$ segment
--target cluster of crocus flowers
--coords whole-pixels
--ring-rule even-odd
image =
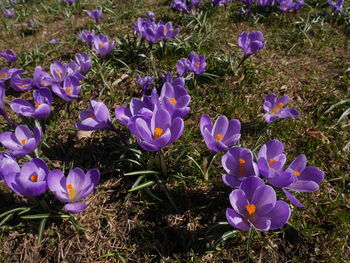
[[[189,2],[185,0],[174,0],[171,4],[171,8],[175,10],[189,14],[192,8],[198,8],[202,0],[193,0]]]
[[[332,8],[333,12],[343,12],[343,6],[344,0],[339,0],[335,2],[332,0],[327,0],[327,4],[329,4]]]
[[[164,40],[165,41],[171,38],[173,38],[179,33],[179,29],[173,29],[172,23],[170,22],[165,23],[161,21],[157,23],[154,19],[154,17],[155,16],[151,17],[148,16],[147,18],[138,18],[137,22],[133,23],[133,27],[136,33],[141,36],[142,39],[145,39],[152,45],[156,42],[160,40]]]
[[[231,149],[222,157],[222,164],[227,173],[222,176],[223,180],[226,185],[232,188],[239,188],[231,193],[230,200],[233,209],[227,209],[226,215],[229,223],[234,227],[243,230],[247,230],[252,227],[259,231],[267,231],[282,227],[288,220],[290,216],[290,207],[283,201],[276,201],[276,195],[273,187],[278,188],[284,192],[288,200],[296,206],[303,207],[302,203],[289,191],[302,192],[312,192],[319,189],[319,185],[324,178],[324,172],[317,168],[312,166],[306,166],[306,159],[305,155],[299,155],[285,170],[286,157],[283,144],[277,140],[271,140],[261,147],[258,154],[258,161],[255,162],[252,152],[248,149],[237,147]],[[266,179],[269,184],[274,187],[267,186],[259,176]]]
[[[198,75],[204,73],[206,69],[206,59],[204,55],[199,56],[198,57],[196,53],[192,51],[188,59],[186,58],[181,58],[177,63],[177,73],[180,77],[184,76],[187,72],[192,72]]]
[[[77,36],[86,43],[87,43],[89,47],[93,50],[103,59],[115,48],[115,41],[111,41],[108,37],[102,34],[95,35],[95,31],[89,32],[91,31],[84,30],[79,34]]]
[[[265,112],[264,118],[266,122],[270,123],[278,119],[297,117],[299,117],[300,113],[296,109],[292,108],[285,108],[285,106],[288,102],[289,101],[289,97],[285,95],[279,98],[274,93],[267,95],[265,99],[264,98],[263,108]]]
[[[15,52],[11,49],[9,49],[5,51],[0,51],[0,56],[4,58],[10,63],[15,62],[17,60],[17,56]]]
[[[238,45],[244,52],[244,57],[245,59],[252,55],[256,53],[265,46],[263,35],[260,31],[255,31],[253,32],[247,33],[245,32],[241,33],[241,34],[238,39]]]
[[[284,12],[293,11],[293,10],[297,10],[305,6],[305,4],[304,0],[295,0],[297,1],[291,0],[279,0],[276,2],[279,2],[279,9]]]

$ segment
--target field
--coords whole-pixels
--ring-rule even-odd
[[[310,0],[299,10],[284,13],[276,7],[252,6],[250,16],[246,8],[240,12],[243,2],[233,1],[226,8],[212,5],[209,1],[203,0],[197,13],[186,14],[170,9],[171,0],[78,0],[72,5],[63,3],[59,0],[17,0],[14,18],[0,17],[0,50],[14,49],[19,59],[9,67],[25,69],[24,76],[31,78],[37,65],[47,72],[55,61],[69,62],[76,54],[86,52],[92,58],[92,66],[82,83],[79,98],[69,103],[54,95],[51,114],[46,122],[44,142],[36,153],[52,169],[71,170],[74,166],[86,170],[98,168],[102,178],[93,193],[84,199],[88,209],[72,217],[50,218],[46,220],[24,218],[17,213],[3,223],[0,217],[0,262],[241,262],[350,262],[350,212],[349,191],[350,115],[350,5],[345,1],[343,13],[334,13],[325,1]],[[301,153],[307,156],[308,164],[323,170],[326,175],[317,192],[295,194],[306,208],[299,208],[290,204],[292,213],[288,223],[279,229],[266,232],[255,231],[248,250],[248,231],[237,231],[226,222],[225,210],[230,207],[229,195],[232,190],[221,181],[225,171],[221,163],[222,153],[217,154],[209,174],[209,180],[205,180],[196,164],[202,165],[211,154],[205,144],[200,131],[200,117],[207,113],[212,119],[224,114],[229,119],[237,119],[242,123],[241,138],[237,145],[250,149],[256,154],[261,146],[275,138],[284,144],[288,164]],[[155,78],[155,86],[159,92],[163,84],[161,75],[171,72],[175,75],[177,60],[189,57],[191,51],[206,57],[206,72],[187,79],[185,87],[191,97],[190,112],[184,119],[184,132],[180,138],[162,150],[167,169],[158,162],[157,153],[143,150],[137,143],[136,137],[114,117],[114,109],[123,106],[127,107],[133,97],[140,97],[141,89],[136,82],[136,74]],[[28,198],[15,193],[0,180],[0,214],[14,208],[35,205],[26,215],[59,212],[63,205],[49,192],[36,198]],[[150,45],[135,34],[132,24],[140,17],[145,18],[147,11],[153,11],[156,21],[172,22],[180,31],[175,38]],[[109,110],[115,127],[122,132],[103,130],[91,132],[78,130],[75,125],[79,120],[79,112],[88,109],[91,98],[105,103]],[[265,97],[271,93],[289,96],[288,106],[298,110],[301,117],[284,119],[270,123],[264,122],[262,105]],[[84,29],[101,33],[115,41],[115,48],[103,60],[77,36]],[[238,47],[237,38],[244,32],[262,31],[266,46],[242,63],[243,51]],[[33,125],[33,119],[24,118],[12,111],[9,105],[14,98],[32,99],[32,92],[17,93],[9,85],[6,89],[5,106],[8,116],[17,123]],[[98,24],[87,15],[85,10],[102,9],[103,18]],[[13,131],[13,127],[0,116],[0,132]],[[148,182],[149,186],[133,191],[129,189]],[[8,66],[7,60],[0,58],[0,69]],[[288,201],[281,190],[277,192],[278,199]],[[137,171],[163,171],[159,173],[132,173]],[[27,26],[28,19],[33,19],[34,26]],[[20,164],[30,159],[17,158]],[[48,43],[53,39],[57,40],[56,44]]]

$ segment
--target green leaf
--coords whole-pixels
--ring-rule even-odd
[[[12,213],[13,214],[9,214],[0,222],[0,226],[4,225],[8,220],[12,218],[14,214]]]
[[[237,235],[240,232],[237,230],[232,230],[225,232],[222,236],[215,240],[214,245],[216,245],[224,241]]]
[[[132,188],[129,190],[127,191],[130,192],[136,191],[138,190],[149,187],[155,184],[155,182],[153,181],[149,181],[147,182],[146,182],[136,187]]]
[[[144,170],[140,171],[136,171],[128,173],[123,174],[126,176],[139,175],[154,174],[159,174],[159,172],[155,171],[147,170]]]
[[[1,214],[0,213],[0,218],[1,218],[9,214],[11,214],[15,213],[19,211],[26,211],[26,210],[28,211],[32,208],[30,207],[17,207],[19,208],[15,208],[7,211]],[[29,210],[26,209],[30,208],[29,209]]]
[[[43,235],[44,229],[45,231],[45,227],[47,220],[47,218],[43,218],[43,220],[42,218],[39,225],[38,236],[37,245],[39,246],[41,242]]]
[[[44,213],[46,214],[39,214],[31,215],[21,216],[21,219],[42,219],[47,218],[45,219],[50,218],[62,218],[62,219],[66,218],[70,218],[70,215],[62,214]]]
[[[74,216],[70,216],[70,220],[73,225],[77,231],[86,231],[88,230],[79,224],[79,223]]]

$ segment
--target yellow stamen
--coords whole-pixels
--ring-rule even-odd
[[[216,137],[216,141],[221,141],[223,137],[223,135],[221,134],[217,134]]]
[[[5,73],[0,74],[0,79],[1,79],[8,76],[8,73],[4,72]]]
[[[201,65],[201,63],[200,62],[196,62],[195,64],[196,64],[199,69]]]
[[[42,104],[38,103],[34,105],[36,106],[35,107],[37,108]]]
[[[166,35],[168,31],[168,30],[165,26],[164,28],[164,32],[163,30],[164,35]]]
[[[72,88],[67,88],[66,93],[68,95],[70,95],[72,91]]]
[[[101,46],[101,47],[105,45],[105,43],[100,43],[99,46]]]
[[[245,163],[246,161],[244,159],[240,158],[239,161],[240,165],[239,168],[239,172],[240,176],[244,176],[243,175],[245,171]]]
[[[62,76],[62,75],[59,69],[54,70],[56,71],[56,72],[60,79]]]
[[[75,196],[75,192],[73,187],[70,183],[69,185],[68,183],[67,188],[68,189],[70,198],[73,199]]]
[[[252,204],[248,204],[250,205],[245,205],[245,207],[249,215],[250,216],[254,216],[254,215],[256,211],[256,206]]]
[[[42,87],[43,86],[46,86],[48,84],[45,82],[41,82]]]
[[[164,130],[160,128],[155,128],[154,134],[154,138],[157,139],[161,137],[164,133]]]
[[[19,88],[23,89],[27,86],[24,85],[18,85]]]
[[[174,98],[170,98],[169,100],[172,104],[176,104],[177,102],[178,101]]]
[[[273,165],[276,161],[276,160],[272,158],[273,159],[269,159],[269,164],[268,164],[271,169]]]
[[[297,176],[300,176],[300,172],[296,171],[292,172]]]
[[[37,182],[38,180],[38,175],[32,175],[30,178],[31,181],[33,182]]]
[[[277,106],[273,108],[272,113],[272,114],[276,114],[277,113],[281,110],[284,105],[283,103],[278,103],[278,105]]]

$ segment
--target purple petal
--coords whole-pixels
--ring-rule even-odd
[[[243,217],[234,210],[229,208],[227,208],[226,211],[226,218],[230,225],[234,227],[235,228],[242,230],[249,230],[250,226],[249,222]]]

